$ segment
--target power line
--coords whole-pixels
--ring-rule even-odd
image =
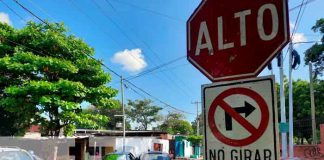
[[[120,32],[127,38],[127,40],[131,42],[134,46],[139,48],[137,44],[136,45],[135,41],[132,40],[115,21],[107,15],[106,14],[100,5],[98,3],[97,4],[95,0],[92,0],[92,1],[95,5],[103,14]],[[127,52],[134,60],[141,64],[142,64],[142,62],[138,60],[135,56],[128,52]]]
[[[171,105],[164,103],[163,104],[167,106],[165,107],[162,107],[162,108],[167,110],[169,113],[170,111],[169,109],[168,111],[166,107],[168,107],[180,113],[184,113],[186,112],[184,112],[181,110],[176,110],[175,107],[170,106],[172,107],[169,106]],[[131,89],[131,91],[132,91],[136,94],[143,98],[143,99],[147,99],[146,98],[143,94],[141,94],[132,87],[128,86],[125,87]],[[188,113],[190,112],[187,113],[185,114],[190,114]],[[193,114],[193,113],[189,113],[191,114]],[[159,102],[161,103],[160,100]],[[155,100],[157,100],[156,98]]]
[[[41,54],[45,56],[47,56],[47,55],[40,51],[35,50],[31,48],[17,42],[7,39],[5,40],[9,40],[8,41],[15,44],[18,45],[25,47],[33,51]],[[44,21],[36,15],[21,4],[18,6],[22,6],[21,7],[28,10],[30,14],[39,18],[41,22],[50,27],[49,24]],[[87,55],[90,58],[100,63],[100,65],[105,65],[102,62],[96,59],[87,53],[83,52],[83,54]],[[120,77],[122,76],[118,74],[118,73],[106,66],[106,70],[107,69],[114,74],[119,77]],[[17,0],[13,0],[15,1]]]
[[[22,8],[33,16],[40,20],[42,23],[46,25],[50,28],[52,27],[45,21],[39,17],[34,13],[30,10],[24,6],[16,0],[12,0],[15,2]],[[105,65],[100,61],[96,59],[89,54],[85,52],[81,52],[86,55],[90,58],[100,63],[100,65],[104,65],[106,69],[107,69],[114,74],[119,77],[121,77],[121,75],[120,75],[116,72]],[[37,51],[31,48],[26,46],[13,41],[6,39],[9,41],[16,44],[21,45],[34,51],[38,53],[40,53],[44,55],[45,55],[44,53]]]
[[[300,4],[296,6],[291,8],[291,9],[288,10],[291,11],[292,11],[302,6],[302,5],[306,5],[310,3],[316,1],[314,0],[310,0],[304,4]]]
[[[2,0],[0,0],[6,7],[18,17],[24,22],[26,22],[22,16],[21,16],[7,4]]]
[[[180,22],[184,23],[187,21],[177,18],[173,17],[169,15],[162,13],[156,11],[141,7],[137,5],[130,3],[129,3],[122,1],[118,0],[114,0],[114,2],[115,2],[127,5],[133,8],[136,8],[143,11],[147,12],[163,17],[171,20]],[[105,0],[105,2],[110,2],[107,0]]]
[[[142,76],[155,71],[162,68],[167,66],[180,60],[184,58],[186,56],[183,56],[179,57],[173,60],[169,61],[166,63],[164,63],[160,65],[147,70],[140,73],[134,76],[127,77],[126,79],[128,80],[132,80],[134,79]]]
[[[165,73],[165,77],[162,78],[166,78],[171,82],[173,82],[170,84],[174,85],[181,90],[184,94],[188,95],[190,95],[188,94],[192,92],[187,92],[182,86],[177,83],[179,81],[171,80],[173,77],[168,75],[168,74]],[[153,55],[161,62],[162,60],[161,59],[156,52],[152,49],[150,45],[149,45],[144,41],[140,38],[138,38],[151,53],[153,53]],[[98,7],[100,10],[109,20],[114,22],[115,26],[116,24],[118,28],[122,31],[121,27],[114,21],[112,19],[109,15],[107,15],[104,11],[95,1],[95,0],[92,1],[95,3],[96,7]],[[187,84],[183,82],[182,79],[178,78],[178,80],[182,82],[182,84]],[[135,30],[133,33],[135,33],[136,37],[140,37],[140,36],[136,34]],[[173,76],[177,77],[176,73],[175,75],[174,73]],[[126,32],[124,35],[128,36],[127,35]],[[151,61],[156,65],[153,61],[152,59]]]
[[[131,82],[127,80],[124,81],[126,82],[130,85],[134,87],[147,95],[151,97],[157,101],[167,106],[168,107],[180,112],[188,114],[191,114],[196,115],[193,113],[181,110],[166,103],[158,98],[154,96],[142,89],[138,87],[134,84]]]
[[[141,94],[133,88],[131,87],[125,87],[128,88],[136,94],[140,96],[141,98],[146,99],[146,97],[142,94]]]
[[[106,13],[98,3],[97,4],[95,0],[92,0],[92,1],[99,10],[103,13],[105,17],[115,25],[123,34],[129,41],[133,43],[133,45],[137,46],[138,47],[136,43],[133,41],[131,39],[123,30],[118,24],[118,23],[113,20],[110,16],[111,15],[107,15]],[[171,78],[168,74],[165,74],[166,76],[162,78],[166,78],[172,82],[174,82],[170,84],[174,85],[181,90],[184,94],[188,95],[192,92],[187,92],[186,90],[182,88],[183,87],[176,82],[178,81],[171,80],[172,76]],[[156,58],[160,61],[162,61],[161,59],[155,51],[144,41],[140,38],[138,38],[145,46],[147,49],[151,51]],[[182,82],[182,84],[187,84],[182,81],[182,80],[178,78],[180,82],[181,80]],[[152,59],[151,61],[156,65]],[[137,34],[136,33],[135,30],[133,33]],[[178,75],[174,74],[172,75],[176,76]],[[135,35],[138,37],[141,37],[137,35]],[[149,56],[148,58],[150,58]]]
[[[156,72],[151,72],[145,75],[147,75],[157,73],[164,72],[176,69],[177,68],[178,68],[190,65],[190,63],[185,63],[181,64],[171,67],[161,70],[160,70]]]
[[[92,0],[93,4],[94,2],[95,7],[97,7],[104,16],[106,18],[123,34],[128,41],[129,41],[135,46],[139,48],[138,44],[130,38],[130,37],[122,28],[117,22],[112,19],[110,15],[108,15],[102,7],[102,6],[99,5],[96,1],[97,0]],[[147,49],[151,51],[154,55],[155,56],[160,60],[158,61],[162,61],[161,59],[155,51],[144,41],[140,38],[138,38],[145,46]],[[108,0],[105,0],[105,2],[111,5]],[[137,34],[135,35],[138,37],[140,37]],[[151,61],[154,63],[152,59]]]
[[[144,90],[140,88],[134,84],[126,80],[124,80],[128,83],[133,86],[129,86],[126,88],[129,88],[134,92],[142,97],[146,98],[144,96],[138,92],[134,89],[135,88],[142,92],[147,95],[151,97],[161,103],[167,106],[168,107],[180,112],[188,114],[192,114],[191,113],[178,109],[177,108],[172,106],[156,97],[151,94],[150,94]],[[100,63],[103,67],[107,69],[111,72],[119,77],[122,77],[118,73],[113,70],[100,61],[96,59],[90,55],[88,55],[91,59],[95,60]],[[11,40],[4,37],[1,38],[5,38],[8,41],[17,45],[19,45],[27,48],[33,51],[41,54],[47,56],[42,52],[38,51],[24,45],[17,42]]]
[[[127,80],[124,81],[126,82],[142,92],[156,100],[161,103],[167,106],[168,107],[178,111],[181,112],[189,114],[194,114],[189,112],[184,111],[172,106],[149,93]],[[22,8],[29,13],[38,19],[43,23],[46,25],[51,29],[50,25],[47,22],[43,20],[35,14],[30,10],[28,9],[17,1],[18,0],[12,0],[14,1]],[[92,59],[97,61],[104,67],[119,77],[121,78],[123,77],[116,72],[107,66],[102,62],[96,59],[89,54],[87,53],[83,53]],[[69,0],[71,1],[73,0]]]
[[[306,6],[309,2],[309,0],[305,1],[307,2],[305,3],[304,4],[305,0],[303,0],[301,4],[298,12],[297,17],[295,21],[294,27],[290,37],[290,42],[292,42],[292,40],[294,36],[294,35],[297,30],[299,23],[300,22],[305,10]],[[284,59],[285,59],[289,51],[289,50],[288,48],[284,57]],[[303,12],[302,10],[303,8]]]
[[[108,36],[110,40],[111,39],[114,43],[120,47],[123,46],[115,39],[111,37],[113,36],[110,36],[108,32],[103,28],[93,19],[83,10],[74,3],[73,0],[67,0],[70,2],[71,6],[75,8],[82,14],[96,25],[103,33],[107,35],[107,38]]]
[[[113,4],[108,1],[110,0],[105,0],[106,3],[115,11],[116,11],[115,7],[112,5]]]
[[[13,41],[5,37],[0,36],[2,37],[0,38],[3,38],[8,41],[17,45],[21,46],[26,47],[26,48],[31,50],[44,56],[48,56],[46,54],[41,51],[36,51],[38,50],[33,49],[22,44],[15,41]]]
[[[32,0],[28,0],[30,4],[31,4],[37,8],[42,12],[47,15],[47,16],[53,20],[54,19],[56,19],[52,17],[54,16],[52,16],[43,9],[36,3],[35,4]]]
[[[27,12],[31,14],[33,16],[39,20],[43,23],[49,26],[50,28],[50,25],[45,21],[39,17],[30,10],[24,6],[20,3],[19,2],[18,0],[12,0]]]
[[[306,0],[303,0],[298,12],[296,20],[294,26],[293,31],[291,35],[291,39],[290,37],[291,41],[294,35],[295,31],[297,31],[299,19],[301,19],[302,15],[301,13],[300,15],[302,8],[303,10],[303,5],[304,7],[305,9],[306,5],[304,6],[304,1]]]
[[[137,47],[139,46],[126,34],[126,33],[118,24],[118,23],[111,18],[109,14],[108,16],[105,11],[104,11],[100,5],[97,4],[95,0],[92,0],[93,2],[99,10],[103,13],[105,17],[115,25],[123,34],[130,42]],[[140,38],[138,38],[141,42],[142,43],[143,43],[146,48],[152,52],[155,57],[161,62],[162,61],[161,59],[156,52],[152,49],[150,45],[149,45],[144,41]],[[136,35],[136,31],[132,30],[133,32],[136,36],[136,37],[140,37],[137,33]],[[104,1],[110,5],[112,4],[107,0]],[[115,12],[117,12],[116,9]],[[153,60],[152,62],[154,63]]]

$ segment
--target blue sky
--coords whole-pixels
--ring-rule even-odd
[[[201,1],[197,0],[54,0],[20,0],[18,1],[31,10],[43,19],[47,19],[53,22],[64,22],[69,29],[71,33],[81,38],[94,48],[96,52],[95,58],[102,60],[108,66],[125,77],[133,76],[146,70],[157,66],[172,60],[186,55],[186,21],[191,14]],[[201,93],[200,89],[202,84],[210,83],[210,81],[206,78],[184,58],[174,63],[141,77],[136,78],[130,81],[147,92],[172,106],[176,107],[187,112],[196,113],[196,107],[191,102],[201,100]],[[324,0],[308,0],[310,3],[306,5],[296,32],[294,39],[296,41],[317,41],[321,37],[319,33],[314,33],[311,28],[319,18],[323,18],[324,12]],[[24,21],[11,11],[2,3],[0,3],[0,20],[6,22],[17,28],[22,28],[27,20],[38,20],[23,10],[11,0],[2,0],[7,4],[20,16],[24,19]],[[308,67],[305,67],[303,61],[303,52],[313,44],[302,44],[293,46],[301,55],[302,59],[302,63],[297,70],[293,72],[293,79],[301,78],[307,80],[309,76]],[[151,98],[143,93],[129,86],[125,90],[125,95],[126,99],[134,99]],[[295,23],[299,8],[297,8],[289,12],[291,27],[296,26]],[[113,75],[113,79],[110,85],[117,89],[120,88],[118,76]],[[303,0],[289,0],[289,9],[297,6],[303,2]],[[163,113],[170,111],[175,111],[158,102],[154,102],[164,108]],[[288,54],[285,59],[285,74],[288,74]],[[192,121],[196,115],[193,114],[185,114],[188,120]],[[269,75],[271,72],[266,69],[259,75]],[[277,79],[279,76],[277,67],[274,67],[274,73]],[[286,56],[286,50],[284,52]]]

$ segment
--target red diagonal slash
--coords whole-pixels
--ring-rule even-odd
[[[240,124],[252,134],[256,133],[258,130],[258,129],[254,127],[254,126],[238,113],[229,105],[223,100],[219,102],[220,107],[224,109],[224,111],[230,115],[232,117]]]

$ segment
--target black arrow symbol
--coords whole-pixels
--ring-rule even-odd
[[[250,104],[249,103],[245,101],[244,104],[244,106],[242,107],[233,108],[236,112],[241,113],[245,113],[245,118],[249,116],[255,109],[255,107]],[[232,130],[232,118],[226,111],[225,113],[225,126],[227,131]]]

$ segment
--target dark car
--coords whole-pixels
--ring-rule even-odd
[[[140,156],[140,160],[171,160],[171,159],[168,153],[161,152],[157,151],[152,151],[150,152],[144,153]]]
[[[116,153],[111,153],[104,156],[102,160],[138,160],[132,153],[128,152],[122,152],[118,153],[118,152]]]

